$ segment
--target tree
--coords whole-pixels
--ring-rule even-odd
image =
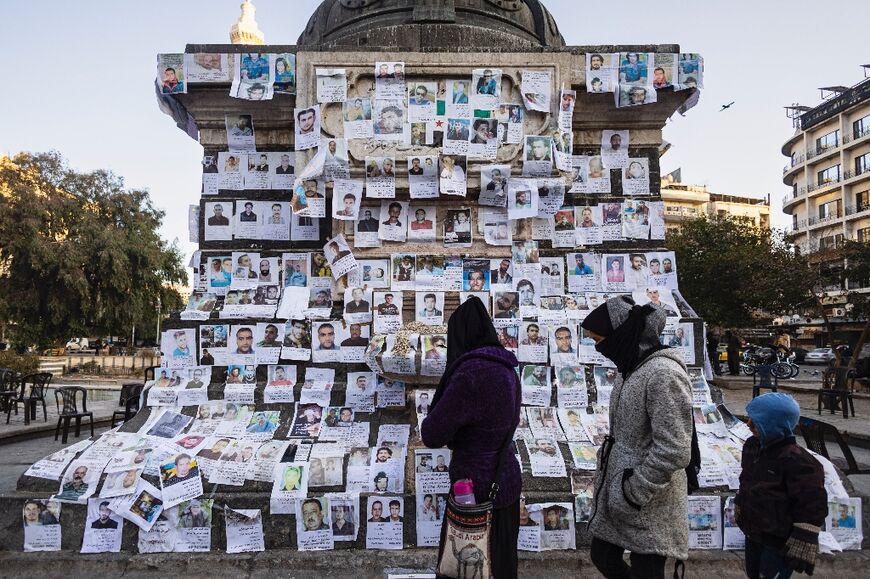
[[[848,289],[845,281],[853,282],[855,286],[862,288],[870,287],[870,243],[851,240],[846,240],[835,247],[821,248],[807,255],[808,270],[807,275],[813,282],[810,292],[812,296],[814,309],[822,316],[829,337],[833,340],[834,328],[824,306],[823,299],[832,291],[845,298],[847,315],[850,319],[864,321],[864,325],[853,355],[850,360],[849,367],[854,367],[861,351],[870,336],[870,293]],[[840,364],[840,349],[835,349],[838,367]]]
[[[796,304],[807,300],[810,289],[809,281],[806,277],[806,258],[795,251],[789,239],[780,232],[757,227],[747,218],[726,216],[712,218],[702,217],[684,222],[679,230],[668,232],[666,243],[676,253],[680,292],[701,317],[713,325],[738,328],[751,326],[775,315],[793,309]]]
[[[181,308],[181,296],[169,285],[187,283],[180,250],[175,244],[169,245],[157,234],[165,213],[153,206],[147,191],[124,189],[123,179],[104,169],[84,174],[70,169],[58,152],[36,154],[20,153],[12,158],[0,156],[0,318],[12,322],[15,345],[48,347],[80,335],[128,335],[134,325],[144,329],[156,325],[155,305],[159,296],[165,311]]]

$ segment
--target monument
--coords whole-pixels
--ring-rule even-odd
[[[595,448],[605,433],[610,374],[577,323],[608,296],[626,294],[660,304],[671,316],[663,343],[680,348],[693,370],[698,408],[719,415],[704,381],[703,324],[678,292],[676,259],[664,246],[663,206],[659,194],[659,156],[666,119],[697,101],[704,61],[675,45],[567,46],[551,14],[539,0],[324,0],[295,45],[264,45],[247,0],[229,45],[189,44],[183,54],[160,54],[156,87],[161,108],[203,146],[203,193],[188,192],[197,242],[195,292],[188,307],[165,322],[162,346],[165,367],[152,378],[139,415],[121,427],[123,444],[156,446],[154,431],[181,423],[185,429],[170,432],[176,455],[163,476],[177,476],[181,438],[201,434],[192,451],[200,465],[203,494],[186,502],[211,500],[210,551],[238,548],[224,531],[241,520],[263,524],[263,548],[299,565],[347,566],[351,574],[381,577],[381,568],[353,569],[354,560],[377,566],[379,549],[392,549],[389,566],[420,568],[433,565],[446,476],[437,476],[450,453],[423,448],[417,431],[444,366],[445,322],[461,300],[475,294],[490,308],[503,344],[519,355],[525,407],[516,445],[523,467],[525,502],[541,531],[542,506],[561,509],[571,533],[520,536],[523,551],[548,550],[548,555],[521,553],[521,576],[575,567],[572,553],[591,541],[585,529]],[[370,529],[376,504],[399,508],[401,527]],[[65,515],[64,547],[81,545],[82,512]],[[19,487],[30,492],[57,492],[57,480],[24,475]],[[323,513],[332,505],[329,516],[308,528],[307,504]],[[324,520],[354,530],[316,535]],[[335,549],[316,561],[297,550]],[[125,534],[122,549],[136,552],[137,535]],[[568,332],[571,348],[555,347],[557,333]],[[377,468],[383,448],[396,457]],[[542,462],[534,445],[551,444]],[[250,520],[237,513],[247,508],[260,513]],[[307,481],[307,492],[293,493],[299,481]],[[280,453],[270,464],[265,445]],[[156,469],[143,476],[157,486]],[[229,425],[240,414],[251,422]]]

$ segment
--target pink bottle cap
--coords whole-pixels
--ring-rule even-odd
[[[455,497],[456,496],[468,495],[473,494],[473,482],[469,479],[462,479],[455,482],[453,488]]]

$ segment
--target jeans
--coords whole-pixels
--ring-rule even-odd
[[[748,579],[789,579],[794,571],[789,568],[785,559],[776,548],[753,541],[747,537],[745,547],[745,571]]]
[[[591,560],[600,573],[607,579],[664,579],[666,557],[661,555],[630,553],[630,559],[631,565],[626,564],[623,558],[626,549],[594,537],[591,546]]]

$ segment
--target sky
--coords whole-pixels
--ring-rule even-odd
[[[108,169],[123,177],[128,187],[148,189],[156,206],[167,212],[161,233],[169,242],[177,238],[188,257],[196,246],[187,242],[187,206],[199,200],[201,146],[179,130],[157,107],[153,86],[158,52],[183,52],[187,43],[229,43],[229,28],[238,17],[240,0],[151,0],[144,2],[109,0],[0,0],[0,47],[8,67],[18,67],[30,90],[0,90],[0,154],[57,149],[76,170]],[[781,200],[787,189],[780,178],[787,160],[780,152],[782,143],[795,132],[783,108],[793,102],[815,107],[820,101],[819,86],[853,85],[864,77],[860,64],[870,63],[866,39],[866,0],[809,1],[707,0],[702,2],[622,0],[614,10],[578,10],[578,5],[594,5],[576,0],[545,0],[568,45],[677,43],[683,52],[699,52],[705,57],[705,85],[699,104],[683,118],[676,114],[664,129],[664,138],[674,146],[661,160],[662,174],[681,167],[684,183],[705,185],[713,192],[761,197],[770,194],[774,227],[785,227],[791,220],[781,212]],[[255,0],[258,24],[270,44],[294,44],[320,0]],[[734,101],[732,108],[719,113],[720,105]]]

